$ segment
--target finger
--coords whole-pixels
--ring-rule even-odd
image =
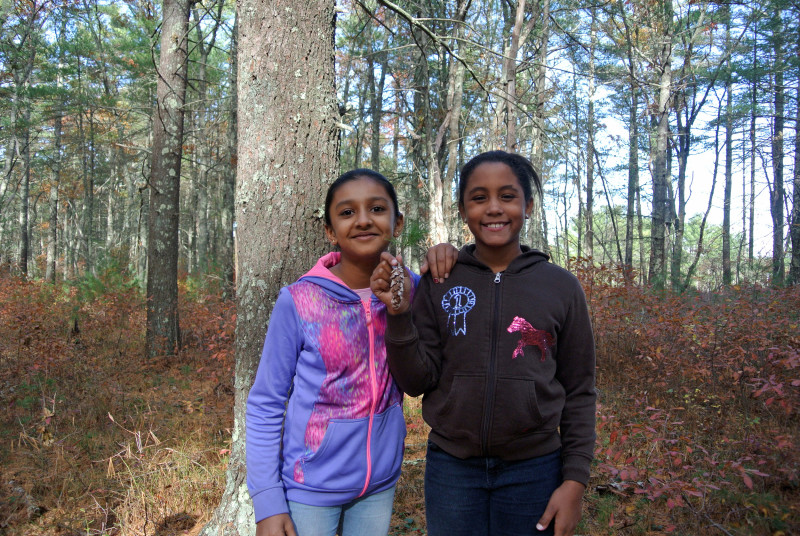
[[[440,282],[449,277],[449,272],[450,264],[448,259],[449,249],[447,249],[437,256],[437,263]]]
[[[537,530],[542,531],[548,528],[556,512],[556,509],[553,505],[552,501],[549,501],[545,511],[539,521],[538,521],[536,526]]]
[[[380,258],[380,263],[385,263],[390,267],[396,264],[397,262],[396,257],[387,251],[385,251],[381,253]]]

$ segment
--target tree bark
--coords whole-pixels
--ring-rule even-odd
[[[585,256],[591,258],[594,254],[594,231],[593,224],[594,196],[594,158],[595,110],[594,106],[595,86],[595,52],[597,40],[596,29],[596,7],[591,7],[590,39],[589,58],[587,127],[586,156],[586,200],[585,223]]]
[[[793,178],[793,185],[792,206],[790,234],[792,249],[788,279],[788,283],[792,285],[800,285],[800,105],[795,110],[796,115],[795,124],[795,148]],[[796,102],[800,102],[800,85],[797,86],[796,93]]]
[[[237,235],[237,307],[234,427],[232,449],[224,494],[221,503],[201,535],[254,535],[253,514],[245,483],[245,457],[244,418],[247,396],[262,348],[269,315],[280,288],[294,280],[312,265],[325,248],[321,216],[326,185],[335,177],[338,169],[338,111],[335,100],[333,43],[335,2],[305,2],[301,0],[243,0],[237,4],[239,31],[238,39],[238,144],[236,207]]]
[[[672,7],[666,4],[663,7],[663,31],[659,63],[660,73],[658,85],[658,101],[656,116],[656,140],[653,146],[653,199],[651,233],[651,251],[649,271],[649,282],[658,290],[663,290],[666,282],[666,266],[665,262],[666,248],[666,227],[669,201],[668,192],[669,170],[667,164],[669,125],[672,91],[672,70],[671,66],[672,50]]]
[[[772,234],[773,241],[772,256],[772,284],[780,287],[784,282],[784,271],[785,267],[783,242],[784,226],[784,150],[783,146],[784,134],[785,95],[784,80],[784,49],[783,29],[780,9],[776,9],[772,22],[772,30],[771,41],[775,55],[774,64],[773,87],[774,101],[772,137],[772,152],[773,186],[770,192],[770,209],[773,227]]]
[[[196,77],[197,97],[199,109],[196,116],[196,130],[198,138],[197,151],[197,193],[196,232],[195,265],[199,274],[205,274],[209,268],[209,228],[208,224],[210,203],[208,194],[210,169],[213,165],[210,155],[213,144],[210,130],[211,126],[210,107],[208,101],[208,71],[209,57],[216,45],[217,33],[222,20],[222,9],[224,4],[223,0],[217,0],[216,13],[212,13],[212,22],[205,33],[202,18],[196,6],[192,8],[193,19],[196,39],[196,48],[198,56]]]
[[[525,0],[519,0],[517,4],[514,23],[509,46],[505,49],[504,68],[504,89],[506,135],[505,146],[507,151],[516,152],[518,148],[516,129],[516,92],[517,60],[525,11]]]
[[[153,136],[148,223],[148,247],[146,356],[173,355],[180,344],[178,310],[178,293],[177,284],[179,206],[184,113],[188,59],[188,42],[189,0],[164,0],[163,19],[158,75],[156,116],[153,122]]]
[[[535,77],[535,98],[536,102],[533,114],[533,122],[531,160],[540,177],[543,187],[547,179],[544,164],[545,123],[544,119],[545,105],[547,98],[546,86],[547,82],[547,60],[549,47],[550,27],[550,0],[542,0],[539,14],[534,14],[531,20],[541,20],[541,26],[537,41],[534,45],[536,58]],[[528,244],[532,247],[548,252],[549,248],[547,238],[543,199],[541,195],[535,194],[531,217],[528,222],[527,229]]]
[[[230,63],[231,67],[230,76],[230,102],[228,114],[228,126],[226,132],[227,146],[226,144],[227,156],[224,164],[223,179],[223,189],[221,213],[221,227],[224,235],[221,254],[221,262],[224,280],[228,287],[232,289],[235,282],[234,222],[234,200],[236,179],[237,153],[238,138],[237,131],[238,45],[238,16],[235,15],[230,47]]]
[[[60,181],[62,148],[61,144],[64,103],[62,99],[53,122],[53,163],[49,196],[49,213],[48,240],[46,258],[45,280],[52,283],[56,282],[57,254],[59,185]],[[62,84],[61,75],[59,73],[57,84],[59,88]],[[65,28],[62,24],[62,36]]]
[[[623,20],[625,28],[626,42],[626,49],[628,64],[628,81],[630,92],[628,151],[628,182],[626,216],[625,255],[625,267],[626,279],[630,281],[632,277],[633,263],[633,240],[635,220],[635,205],[636,193],[639,188],[639,166],[638,159],[639,145],[638,103],[639,89],[636,74],[636,65],[634,58],[633,42],[630,25],[623,11]]]
[[[722,260],[723,286],[730,286],[732,282],[731,247],[731,209],[733,162],[733,92],[731,70],[731,61],[730,56],[727,61],[726,86],[725,131],[725,181],[723,203],[722,248]],[[730,7],[726,11],[726,28],[725,37],[726,49],[730,51],[730,32],[731,18]]]

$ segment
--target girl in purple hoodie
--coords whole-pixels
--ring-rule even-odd
[[[325,203],[325,234],[337,251],[323,256],[314,267],[294,283],[281,289],[273,310],[258,371],[248,398],[246,418],[247,483],[254,507],[258,536],[333,536],[339,531],[340,536],[385,536],[388,532],[396,482],[400,474],[406,430],[402,406],[402,393],[389,374],[385,351],[386,306],[370,291],[370,276],[392,240],[400,235],[404,222],[393,186],[383,175],[364,168],[343,173],[329,188]],[[433,247],[427,255],[433,276],[444,275],[456,260],[456,249],[447,244]]]

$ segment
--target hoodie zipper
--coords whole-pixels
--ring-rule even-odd
[[[377,396],[377,382],[375,374],[374,335],[374,329],[372,320],[371,299],[361,302],[365,309],[367,326],[369,337],[369,358],[368,362],[371,391],[371,399],[369,415],[368,433],[366,441],[366,477],[364,486],[359,495],[359,497],[363,496],[368,489],[371,478],[372,465],[371,456],[371,442]]]
[[[483,456],[488,456],[489,446],[489,432],[492,420],[494,395],[496,388],[496,379],[497,343],[500,326],[500,319],[499,310],[501,298],[501,288],[500,288],[502,272],[496,272],[494,280],[495,287],[494,289],[495,293],[494,306],[492,311],[493,325],[491,336],[491,347],[489,367],[489,373],[487,376],[487,384],[484,415],[481,433],[481,449]]]

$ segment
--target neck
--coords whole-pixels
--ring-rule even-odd
[[[370,264],[357,262],[342,256],[340,262],[334,266],[330,268],[330,271],[345,283],[350,289],[358,289],[370,287],[370,278],[378,262],[375,262]]]
[[[518,242],[503,248],[481,248],[480,245],[476,245],[475,256],[478,260],[485,264],[495,273],[505,271],[509,264],[517,257],[523,253]]]

